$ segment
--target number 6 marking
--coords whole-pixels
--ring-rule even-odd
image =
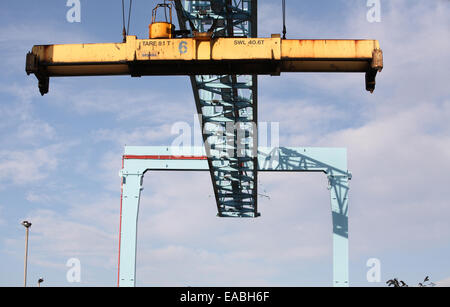
[[[179,50],[180,54],[184,54],[187,53],[188,50],[187,43],[186,41],[181,41],[183,42],[180,42],[179,46]]]

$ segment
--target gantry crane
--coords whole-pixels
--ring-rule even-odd
[[[267,38],[257,38],[257,0],[214,0],[206,1],[184,0],[173,0],[159,5],[153,10],[148,39],[139,39],[135,36],[126,35],[123,43],[44,45],[35,45],[26,58],[26,72],[37,77],[41,95],[48,93],[50,77],[59,77],[113,75],[128,75],[135,77],[158,75],[186,75],[190,76],[205,145],[205,156],[213,185],[219,217],[259,217],[257,203],[257,172],[264,169],[259,161],[257,133],[257,75],[267,75],[278,76],[282,73],[295,72],[348,72],[365,73],[366,91],[374,92],[375,86],[375,76],[383,69],[383,55],[377,40],[282,39],[277,33]],[[136,244],[129,246],[131,259],[127,277],[118,280],[134,286],[135,252]],[[162,22],[155,21],[157,8],[168,9],[170,18]],[[173,4],[177,12],[180,29],[176,30],[172,20]],[[337,283],[348,283],[348,271],[339,276]],[[308,170],[306,165],[295,168],[299,170]],[[346,244],[334,249],[349,249]],[[329,165],[315,168],[325,171]],[[171,161],[175,158],[162,158],[158,155],[159,159]],[[296,157],[308,160],[297,152]],[[336,222],[333,214],[334,226],[342,222]],[[333,229],[335,234],[342,230]],[[201,160],[198,156],[192,160]]]

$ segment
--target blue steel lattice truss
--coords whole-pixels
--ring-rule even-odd
[[[257,75],[199,75],[191,77],[191,81],[208,159],[208,163],[218,211],[218,217],[259,217],[257,203],[257,156],[256,152],[258,147],[257,134]],[[214,37],[257,37],[257,19],[256,0],[241,0],[187,1],[175,0],[180,29],[202,32],[210,31]]]

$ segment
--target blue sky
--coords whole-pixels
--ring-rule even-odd
[[[290,74],[277,77],[259,77],[259,120],[280,123],[280,146],[348,147],[349,167],[353,174],[350,193],[350,285],[384,286],[366,281],[368,258],[380,258],[382,282],[396,276],[412,284],[419,282],[426,275],[443,285],[450,285],[450,223],[450,204],[445,192],[448,188],[450,168],[450,91],[448,85],[450,2],[443,0],[381,0],[381,23],[368,23],[366,0],[288,1],[287,26],[288,38],[358,38],[378,39],[384,52],[385,68],[377,79],[377,88],[372,96],[364,90],[364,77],[360,74]],[[184,121],[194,126],[195,107],[188,77],[105,77],[52,79],[48,96],[40,97],[35,77],[25,74],[25,56],[34,44],[112,42],[121,41],[122,19],[120,1],[81,0],[81,23],[67,23],[65,1],[29,1],[17,0],[0,3],[0,116],[0,276],[0,286],[21,286],[23,274],[24,229],[19,222],[28,218],[33,224],[31,229],[28,280],[33,286],[42,275],[47,286],[112,286],[116,285],[120,192],[119,170],[124,145],[168,145],[175,139],[170,129],[175,122]],[[209,175],[205,173],[177,173],[146,174],[139,218],[137,276],[138,286],[231,285],[277,286],[330,285],[332,280],[330,207],[325,177],[320,174],[260,174],[260,187],[271,197],[259,199],[262,217],[255,220],[218,220]],[[281,32],[281,1],[259,1],[259,37]],[[158,1],[135,1],[130,31],[141,39],[146,36],[152,8]],[[73,257],[80,259],[82,283],[72,284],[66,281],[66,261]]]

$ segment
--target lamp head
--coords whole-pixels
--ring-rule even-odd
[[[21,223],[24,227],[28,228],[31,227],[32,223],[28,221],[24,221]]]

